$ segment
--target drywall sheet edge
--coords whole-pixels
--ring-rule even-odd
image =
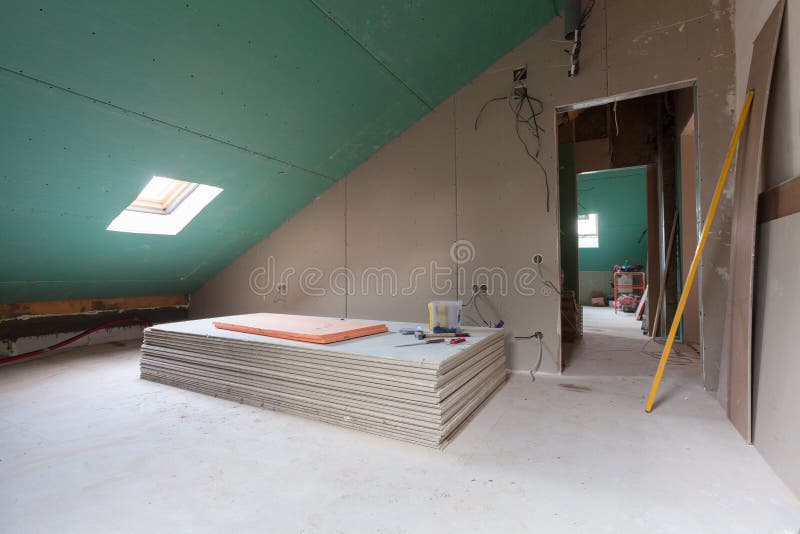
[[[752,442],[752,337],[754,269],[757,205],[758,196],[763,188],[762,163],[764,128],[773,68],[784,10],[784,0],[780,0],[754,41],[747,90],[755,90],[755,95],[750,117],[740,142],[736,168],[730,263],[731,273],[729,316],[729,333],[730,363],[728,377],[728,416],[735,427],[748,442]]]

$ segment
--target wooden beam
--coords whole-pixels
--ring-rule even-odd
[[[27,302],[20,303],[0,304],[0,319],[7,319],[22,316],[68,315],[104,311],[114,311],[184,306],[188,306],[188,295],[167,295],[160,296],[124,297],[114,298]]]
[[[796,177],[774,187],[760,194],[758,198],[758,217],[757,221],[759,224],[800,212],[800,177]]]

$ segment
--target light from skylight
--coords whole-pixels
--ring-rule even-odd
[[[598,214],[594,213],[578,215],[578,244],[579,248],[599,248],[599,233]]]
[[[106,230],[133,233],[176,235],[207,205],[224,189],[216,187],[157,176],[154,176],[139,194],[135,200],[112,221]]]

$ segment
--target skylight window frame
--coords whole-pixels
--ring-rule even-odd
[[[125,233],[158,235],[177,235],[224,190],[219,187],[178,180],[154,175],[134,201],[137,205],[129,205],[115,218],[109,224],[105,230]],[[169,180],[161,187],[151,187],[156,180]],[[158,198],[153,198],[153,193],[158,191]],[[177,184],[170,182],[182,182]]]
[[[126,209],[133,211],[139,211],[166,215],[172,213],[198,186],[198,184],[181,180],[176,180],[170,179],[174,182],[167,191],[161,198],[155,198],[145,197],[140,194]],[[153,179],[160,178],[169,179],[163,177],[153,177]]]

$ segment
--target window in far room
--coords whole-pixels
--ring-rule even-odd
[[[599,236],[598,213],[591,213],[589,214],[578,215],[578,244],[579,248],[599,248]]]

